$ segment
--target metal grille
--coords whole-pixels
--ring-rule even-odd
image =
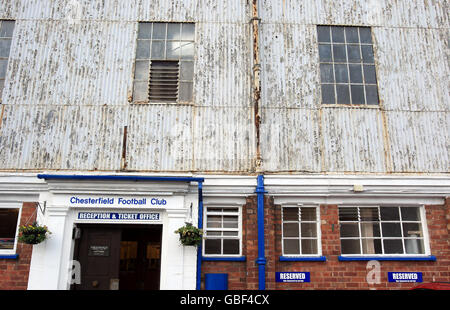
[[[176,102],[178,97],[179,64],[179,61],[152,61],[150,71],[149,94],[149,101],[154,102]]]

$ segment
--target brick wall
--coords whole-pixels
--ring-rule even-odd
[[[373,268],[367,269],[367,261],[353,261],[349,262],[337,261],[340,254],[340,246],[338,218],[338,205],[320,205],[322,253],[326,258],[326,262],[280,262],[281,250],[281,207],[274,204],[272,197],[265,197],[265,225],[266,289],[272,290],[313,289],[356,289],[360,290],[375,289],[407,289],[413,287],[417,283],[388,283],[387,273],[391,271],[405,271],[422,272],[424,282],[442,281],[450,283],[450,199],[446,199],[445,205],[426,206],[427,223],[430,240],[431,254],[437,257],[436,262],[424,261],[380,261],[380,284],[368,284],[366,280],[367,273]],[[256,196],[247,197],[247,201],[243,208],[243,254],[246,258],[246,262],[202,262],[202,281],[205,273],[229,273],[229,289],[258,289],[258,267],[256,263],[258,246],[257,225],[257,209]],[[311,282],[307,283],[276,283],[275,278],[275,272],[294,271],[310,272]]]
[[[27,288],[32,249],[32,245],[23,244],[18,242],[17,247],[16,254],[18,254],[18,259],[0,259],[0,290],[26,290]],[[24,225],[28,219],[32,223],[35,219],[35,215],[36,203],[23,203],[20,225]]]

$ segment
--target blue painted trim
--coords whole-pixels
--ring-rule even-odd
[[[168,181],[191,182],[204,182],[204,178],[188,177],[180,177],[148,176],[114,175],[65,175],[43,174],[39,174],[36,176],[40,179],[51,179],[74,180],[99,180],[108,181],[106,180],[115,181]]]
[[[246,261],[246,256],[234,257],[204,257],[203,255],[202,260],[203,261],[242,261],[240,262]]]
[[[203,197],[202,192],[203,188],[203,184],[202,182],[198,182],[198,228],[201,229],[203,228]],[[197,265],[196,290],[200,290],[201,288],[201,274],[202,254],[202,243],[198,246],[197,253]]]
[[[389,257],[385,256],[359,257],[338,256],[338,260],[341,261],[368,261],[372,260],[385,261],[436,261],[436,257],[432,255],[430,256],[425,256],[427,257],[422,256],[402,257],[392,257],[394,256]]]
[[[8,255],[0,255],[0,259],[18,259],[19,255],[17,254],[12,254]]]
[[[265,290],[265,267],[266,263],[265,254],[264,224],[264,194],[267,193],[264,188],[264,175],[258,175],[257,180],[257,186],[255,192],[257,195],[257,215],[258,237],[258,257],[256,261],[258,265],[259,283],[259,290]]]
[[[305,261],[313,261],[324,262],[326,261],[326,257],[325,256],[315,257],[292,257],[280,256],[279,259],[282,262],[286,262]]]

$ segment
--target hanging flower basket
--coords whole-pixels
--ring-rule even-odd
[[[42,226],[37,224],[37,222],[32,223],[34,224],[20,226],[19,229],[20,234],[18,240],[20,242],[27,244],[38,244],[42,242],[47,239],[49,233],[50,235],[51,233],[46,226]]]
[[[187,224],[174,232],[177,233],[180,235],[180,241],[183,245],[190,246],[197,246],[201,243],[202,239],[202,235],[203,233],[202,229],[198,229],[198,228],[189,223],[185,223]]]

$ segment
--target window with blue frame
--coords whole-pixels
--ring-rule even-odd
[[[0,254],[13,254],[15,249],[16,240],[18,231],[18,224],[20,209],[18,208],[0,207]]]
[[[342,255],[416,255],[427,254],[428,241],[426,240],[424,211],[422,207],[414,206],[376,206],[368,207],[344,206],[339,208],[340,239]]]

